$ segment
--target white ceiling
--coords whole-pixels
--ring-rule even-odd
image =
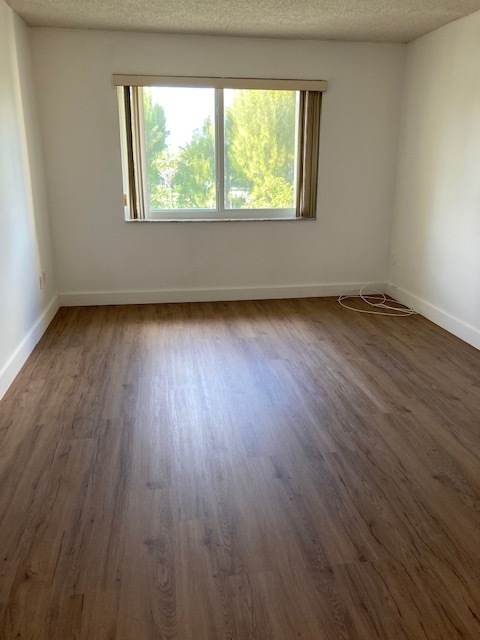
[[[276,37],[307,39],[326,39],[380,42],[408,42],[443,25],[480,9],[480,0],[201,0],[99,0],[7,0],[8,4],[30,25],[41,26],[194,34]]]

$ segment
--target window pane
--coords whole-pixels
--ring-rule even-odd
[[[238,209],[295,208],[296,137],[297,127],[297,91],[251,90],[225,89],[224,95],[225,159],[225,208]]]
[[[149,210],[216,209],[215,169],[215,89],[193,88],[147,87],[143,89],[146,170]]]

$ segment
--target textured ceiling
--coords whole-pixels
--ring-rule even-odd
[[[443,25],[480,9],[480,0],[201,0],[99,0],[7,0],[8,4],[30,25],[81,28],[192,34],[277,37],[308,39],[326,39],[381,42],[408,42]]]

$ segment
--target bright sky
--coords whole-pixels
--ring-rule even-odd
[[[173,153],[190,141],[194,130],[201,127],[206,118],[210,115],[213,123],[215,110],[215,90],[206,88],[195,88],[151,87],[153,102],[163,105],[165,113],[167,130],[171,132],[166,141]],[[227,107],[232,103],[236,90],[226,89],[224,93],[224,103]]]
[[[210,116],[214,122],[215,104],[215,89],[193,88],[152,87],[152,100],[162,105],[166,116],[166,127],[170,133],[166,140],[173,153],[190,141],[193,131],[201,127],[205,119]]]

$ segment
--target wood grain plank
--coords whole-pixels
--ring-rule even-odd
[[[475,640],[480,637],[480,353],[419,316],[406,319],[363,316],[344,310],[332,298],[61,309],[0,405],[0,637],[4,640],[160,640]]]

